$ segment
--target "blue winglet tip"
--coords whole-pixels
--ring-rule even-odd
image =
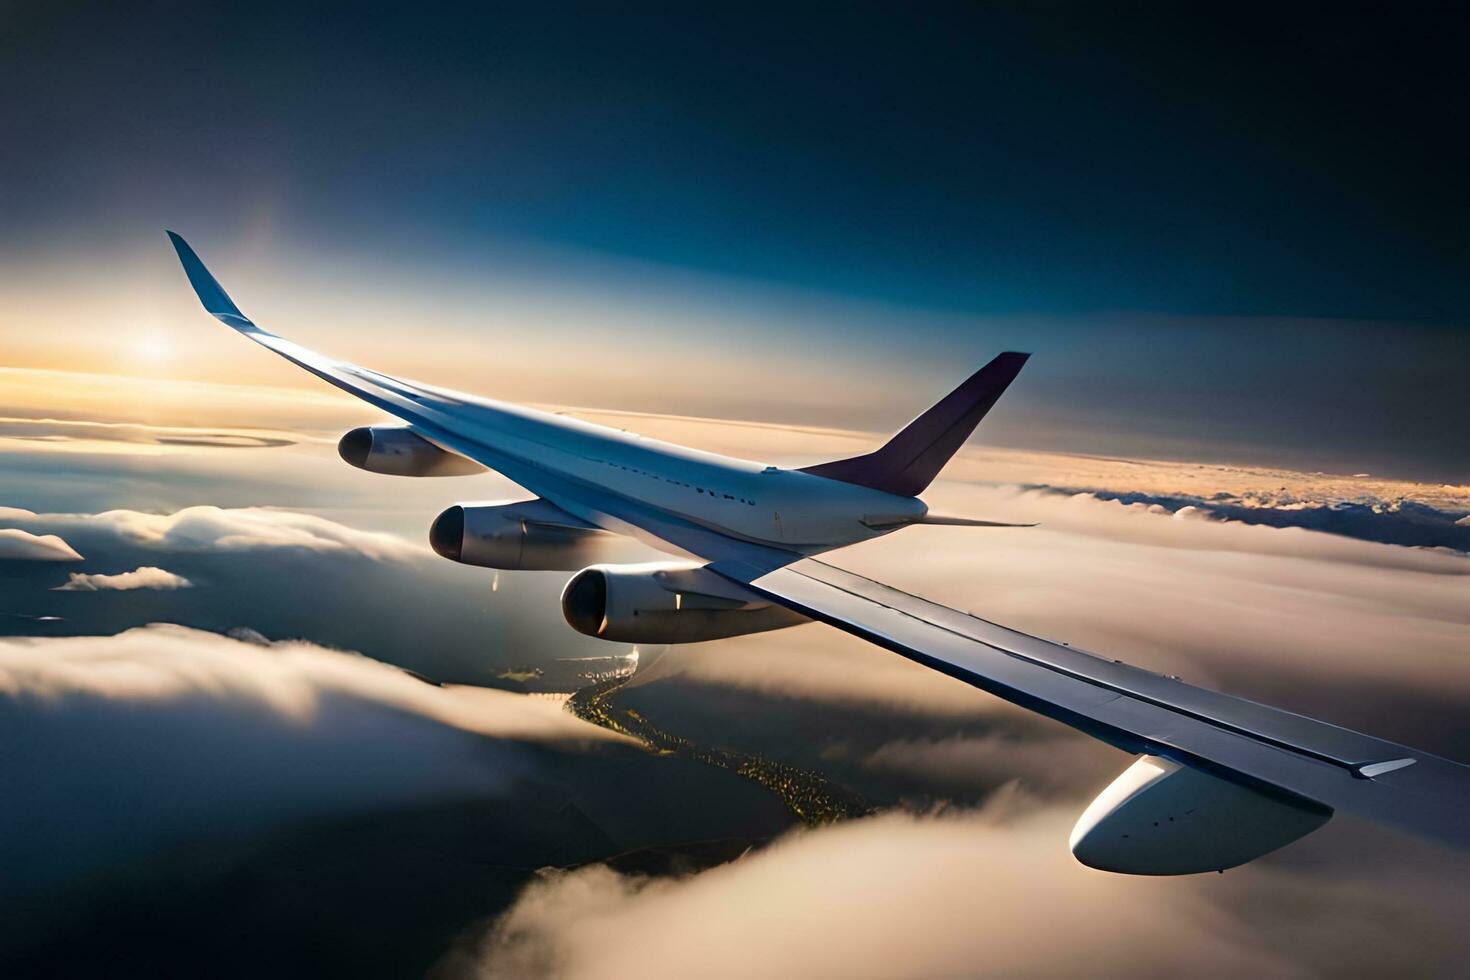
[[[216,316],[227,316],[241,320],[248,321],[184,239],[172,230],[165,230],[177,253],[187,277],[206,311]]]

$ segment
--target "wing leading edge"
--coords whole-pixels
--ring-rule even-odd
[[[539,413],[376,372],[317,352],[259,327],[239,309],[184,239],[171,231],[167,232],[189,280],[206,311],[232,329],[332,385],[409,424],[414,431],[441,446],[495,470],[521,486],[595,526],[621,533],[643,531],[663,545],[710,561],[731,557],[763,561],[773,566],[790,558],[789,554],[740,541],[653,508],[639,500],[610,493],[605,488],[562,478],[540,466],[535,457],[510,451],[480,423],[487,418],[502,418],[509,412],[531,416]]]
[[[776,569],[722,561],[709,567],[766,598],[1138,755],[1161,757],[1290,802],[1350,812],[1454,846],[1470,848],[1470,766],[1244,699],[1236,698],[1012,630],[920,598],[819,561],[804,559]]]

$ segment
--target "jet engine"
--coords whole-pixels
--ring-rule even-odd
[[[562,594],[562,611],[568,623],[578,632],[606,640],[645,644],[667,644],[705,641],[777,629],[809,622],[804,616],[761,599],[698,565],[682,562],[657,562],[631,565],[597,565],[584,569],[569,581]]]
[[[472,460],[441,448],[405,426],[372,426],[356,428],[348,432],[339,440],[338,451],[343,460],[358,468],[381,474],[418,477],[468,475],[483,472],[485,468]]]
[[[1070,846],[1079,862],[1100,870],[1139,875],[1180,875],[1223,870],[1243,864],[1292,842],[1326,823],[1333,811],[1305,800],[1273,796],[1165,758],[1143,755],[1087,807],[1071,833]]]
[[[440,556],[465,564],[509,570],[573,570],[609,556],[609,550],[618,547],[622,539],[578,519],[545,500],[537,499],[503,504],[457,504],[442,512],[431,525],[429,536],[431,546]]]

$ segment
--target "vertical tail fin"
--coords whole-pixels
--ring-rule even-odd
[[[1006,352],[997,356],[948,395],[918,417],[877,450],[863,455],[803,468],[802,472],[905,496],[916,496],[929,485],[1015,378],[1030,355],[1026,353]]]

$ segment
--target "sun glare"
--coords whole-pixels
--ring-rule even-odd
[[[169,360],[173,352],[173,345],[166,337],[155,334],[141,336],[133,343],[133,352],[137,359],[145,363],[157,365]]]

